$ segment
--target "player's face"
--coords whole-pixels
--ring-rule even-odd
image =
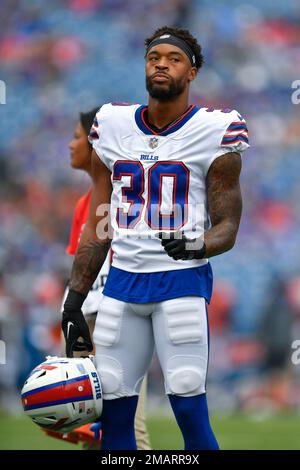
[[[71,163],[72,168],[88,170],[91,163],[91,150],[88,141],[87,135],[85,131],[80,122],[76,126],[73,138],[69,144]]]
[[[185,91],[190,81],[194,79],[196,75],[196,68],[191,66],[191,64],[185,53],[179,48],[175,46],[167,44],[161,44],[151,48],[146,57],[146,87],[151,97],[160,101],[169,101],[174,99]]]

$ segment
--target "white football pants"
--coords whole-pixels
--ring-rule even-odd
[[[96,348],[97,367],[103,387],[103,397],[107,400],[128,396],[138,395],[143,377],[148,369],[151,361],[155,344],[157,354],[164,376],[166,393],[182,396],[193,396],[204,393],[208,363],[208,324],[205,298],[190,296],[158,302],[142,304],[124,302],[103,295],[103,300],[97,318],[93,337]]]

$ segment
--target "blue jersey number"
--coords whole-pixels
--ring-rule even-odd
[[[130,179],[129,186],[122,186],[122,202],[127,203],[131,203],[128,212],[126,212],[120,208],[117,209],[117,223],[120,228],[134,228],[134,227],[140,219],[143,207],[145,202],[142,196],[144,189],[144,168],[140,162],[127,161],[121,160],[123,161],[116,161],[114,165],[113,176],[113,180],[122,180],[123,177],[129,177]]]
[[[157,162],[149,169],[148,178],[148,192],[147,205],[145,213],[145,220],[150,228],[160,230],[177,230],[185,224],[187,219],[187,208],[189,184],[189,169],[181,162]],[[140,162],[119,160],[115,162],[113,174],[113,180],[121,180],[125,177],[129,177],[129,184],[125,185],[121,188],[122,192],[122,202],[131,204],[127,212],[119,208],[117,210],[117,223],[120,228],[134,228],[138,221],[140,220],[145,201],[142,195],[144,191],[144,168]],[[172,195],[171,212],[167,214],[162,214],[162,192],[163,182],[166,177],[173,179],[172,186]]]

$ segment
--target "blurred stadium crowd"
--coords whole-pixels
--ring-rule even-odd
[[[300,2],[296,0],[209,1],[204,0],[54,0],[47,2],[40,0],[2,0],[0,22],[0,79],[6,83],[6,104],[0,105],[1,124],[0,129],[0,339],[5,340],[7,348],[7,366],[0,365],[0,383],[6,406],[15,409],[14,395],[32,367],[48,354],[59,352],[59,305],[72,261],[65,253],[72,213],[76,200],[89,186],[87,177],[69,168],[68,146],[79,111],[86,111],[104,102],[115,101],[145,102],[143,40],[156,28],[165,24],[190,28],[204,48],[205,65],[192,89],[192,102],[202,106],[237,108],[247,120],[252,147],[245,153],[242,180],[244,211],[238,241],[233,251],[211,260],[215,275],[214,298],[210,309],[211,329],[210,398],[212,406],[226,409],[266,407],[300,406],[296,391],[300,368],[291,364],[292,340],[300,338],[300,191],[299,178],[300,106],[292,103],[292,82],[300,77]],[[150,390],[155,398],[161,387],[158,366],[154,360],[151,372]]]

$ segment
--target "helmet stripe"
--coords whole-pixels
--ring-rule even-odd
[[[89,379],[89,375],[86,375],[71,379],[69,379],[64,381],[56,382],[55,383],[40,387],[30,391],[26,392],[20,396],[23,398],[24,398],[30,395],[38,393],[45,390],[51,389],[68,384],[79,381]]]
[[[76,401],[81,401],[87,399],[93,399],[93,389],[88,375],[86,378],[79,380],[71,380],[58,383],[55,387],[39,389],[34,390],[35,393],[27,394],[23,394],[22,401],[25,411],[31,409],[48,406],[52,406],[55,404],[61,404]]]
[[[35,409],[64,404],[74,402],[89,400],[93,400],[93,395],[91,394],[92,395],[87,395],[79,397],[72,397],[59,400],[40,403],[29,405],[24,405],[24,410],[27,411]]]

